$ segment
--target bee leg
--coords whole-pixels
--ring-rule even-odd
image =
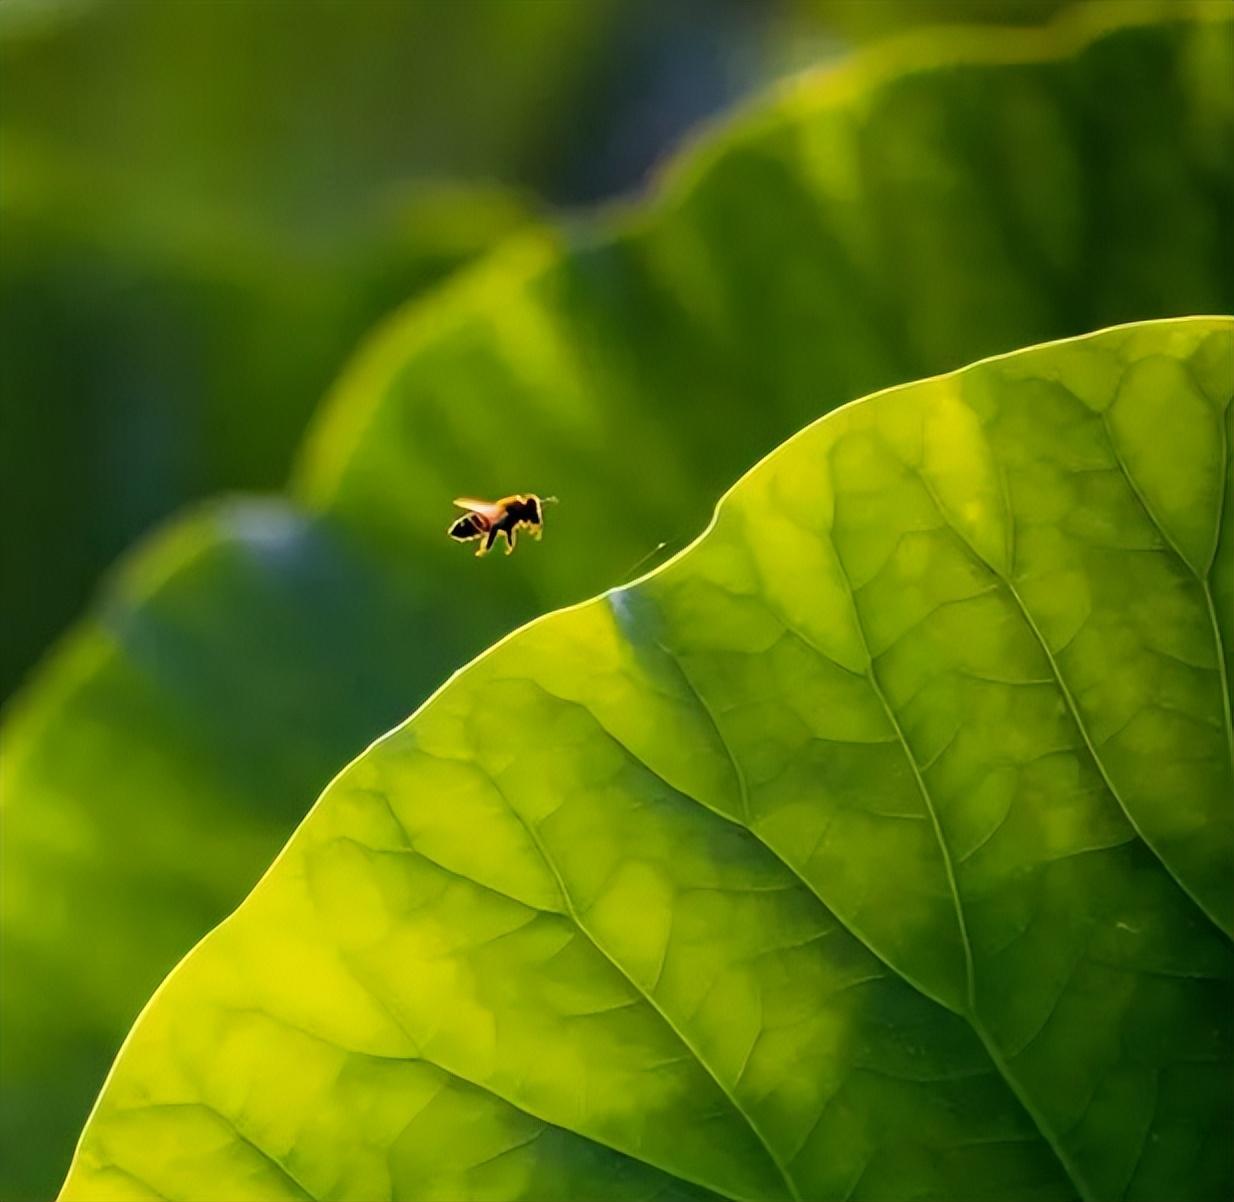
[[[531,527],[532,537],[539,542],[542,537],[543,529],[542,525],[537,524]]]
[[[507,543],[506,554],[509,555],[514,551],[516,543],[516,528],[511,528],[505,532]]]
[[[498,535],[499,531],[494,528],[490,528],[483,542],[476,552],[477,557],[487,554],[492,547]]]

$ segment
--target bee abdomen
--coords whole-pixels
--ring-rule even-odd
[[[468,513],[455,521],[448,530],[449,536],[459,541],[466,541],[480,536],[485,532],[487,525],[482,517],[475,513]]]

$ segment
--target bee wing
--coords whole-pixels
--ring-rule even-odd
[[[501,507],[497,503],[471,498],[462,497],[454,499],[453,504],[467,511],[478,513],[491,522],[497,519],[501,513]]]

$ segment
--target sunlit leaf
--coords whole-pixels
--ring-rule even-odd
[[[1231,21],[1181,19],[1176,5],[1167,23],[1096,29],[1081,18],[1047,32],[908,42],[787,86],[685,152],[646,202],[562,234],[531,236],[392,322],[344,377],[301,470],[300,497],[315,519],[286,506],[231,506],[182,522],[133,557],[118,583],[12,712],[4,733],[2,1072],[4,1178],[23,1171],[19,1197],[50,1189],[125,1029],[173,961],[242,897],[322,784],[366,743],[411,711],[452,669],[527,617],[612,586],[682,545],[704,522],[716,495],[761,453],[835,403],[997,351],[1134,317],[1233,309],[1234,182]],[[525,489],[559,493],[543,543],[479,562],[443,537],[453,495]],[[1184,829],[1176,835],[1198,862],[1206,845]],[[1203,533],[1179,527],[1180,546],[1199,548]],[[1188,887],[1212,890],[1215,862]],[[1160,845],[1176,839],[1161,814]]]
[[[1215,1199],[1230,1195],[1232,955],[1234,736],[1229,724],[1229,585],[1234,513],[1225,508],[1234,392],[1234,319],[1150,323],[1031,350],[870,398],[818,421],[761,463],[727,495],[706,535],[644,581],[542,619],[491,649],[338,776],[249,899],[175,970],[137,1023],[87,1128],[63,1197],[284,1198],[577,1197]],[[1174,413],[1181,434],[1161,438],[1157,410]]]

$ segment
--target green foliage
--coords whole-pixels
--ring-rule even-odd
[[[103,600],[11,711],[3,733],[3,1022],[4,1189],[26,1197],[49,1189],[124,1030],[171,964],[242,897],[325,779],[417,705],[448,672],[526,618],[619,583],[658,542],[678,543],[703,524],[715,495],[758,455],[837,402],[998,351],[1135,317],[1234,310],[1234,280],[1222,269],[1234,245],[1232,22],[1174,19],[1094,30],[1077,20],[1047,33],[906,42],[788,86],[688,152],[649,202],[558,236],[537,232],[403,313],[376,336],[340,385],[299,468],[300,507],[275,501],[207,506],[132,555]],[[452,495],[525,489],[561,494],[543,544],[479,563],[443,537]],[[1184,882],[1210,909],[1218,864],[1204,865],[1199,809],[1173,830],[1168,815],[1141,819],[1148,839],[1191,865]]]
[[[40,650],[79,610],[101,570],[140,532],[175,506],[220,487],[274,487],[284,480],[296,441],[331,375],[362,331],[408,296],[416,294],[529,219],[525,203],[493,188],[420,188],[395,198],[372,220],[372,233],[313,248],[269,231],[247,235],[182,219],[163,228],[132,209],[132,194],[18,148],[6,141],[7,171],[20,174],[22,187],[0,190],[6,252],[0,264],[0,339],[7,350],[0,371],[5,433],[0,458],[5,487],[3,573],[21,586],[6,590],[0,649],[0,698],[7,694]],[[91,198],[89,222],[73,213],[83,195]]]
[[[62,1197],[81,1198],[641,1198],[1223,1199],[1231,1193],[1231,948],[1234,754],[1229,677],[1233,648],[1234,318],[1147,323],[1023,352],[851,404],[802,431],[735,486],[702,539],[646,580],[537,621],[490,650],[337,777],[250,898],[169,977],[130,1035],[85,1133]]]
[[[835,29],[858,41],[865,41],[916,26],[985,23],[992,22],[1029,25],[1042,22],[1066,8],[1075,6],[1076,0],[879,0],[875,3],[855,3],[850,0],[789,0],[789,7],[799,25],[808,30],[812,25]]]
[[[0,385],[3,575],[8,582],[0,631],[0,700],[8,695],[51,638],[81,611],[103,568],[165,514],[220,489],[281,487],[304,424],[350,347],[375,320],[527,219],[523,197],[484,183],[442,191],[439,179],[507,180],[519,189],[540,182],[564,152],[562,124],[590,79],[619,10],[607,0],[524,4],[300,0],[285,3],[65,3],[38,14],[6,2],[0,18],[0,216],[6,241],[0,267]]]
[[[533,489],[562,497],[553,528],[570,550],[488,567],[483,588],[506,593],[496,626],[472,623],[476,651],[517,621],[614,584],[659,541],[682,541],[705,522],[713,500],[746,466],[823,410],[876,389],[956,368],[978,357],[1126,321],[1234,309],[1234,56],[1234,21],[1134,23],[1098,33],[1078,19],[1045,31],[991,32],[900,40],[843,65],[790,81],[669,167],[659,192],[642,206],[556,237],[537,231],[386,326],[345,376],[313,431],[298,474],[299,496],[391,562],[438,581],[444,598],[470,592],[477,573],[440,538],[442,498]]]

